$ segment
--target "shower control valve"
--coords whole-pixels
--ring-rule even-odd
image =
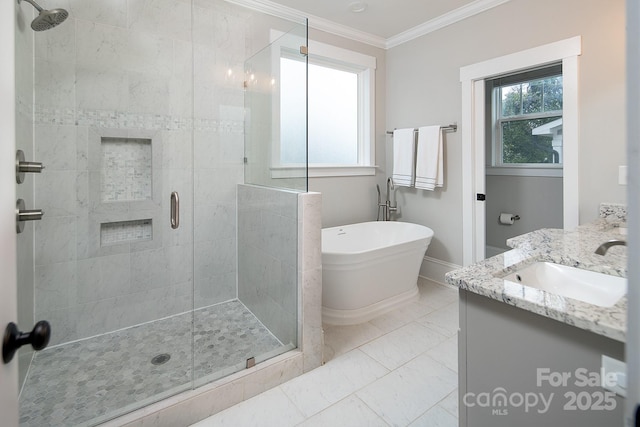
[[[16,205],[16,231],[18,234],[24,232],[24,225],[25,221],[41,220],[44,214],[44,210],[40,209],[29,210],[25,209],[25,203],[23,199],[18,199]]]
[[[25,161],[25,156],[23,150],[17,150],[16,155],[16,182],[19,184],[23,183],[25,179],[25,173],[41,173],[44,168],[45,168],[41,162],[29,162]]]

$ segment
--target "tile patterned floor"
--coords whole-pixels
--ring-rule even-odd
[[[420,278],[420,299],[409,305],[363,324],[352,326],[325,326],[325,365],[193,425],[197,427],[230,426],[238,427],[269,426],[398,426],[457,427],[458,398],[457,373],[458,291]]]
[[[195,367],[195,380],[219,372],[221,376],[242,366],[247,358],[272,351],[283,346],[240,301],[231,301],[195,311],[193,318],[194,351],[191,346],[192,314],[184,314],[85,340],[44,350],[36,354],[20,398],[20,426],[61,426],[92,425],[156,400],[192,387],[192,362]],[[153,356],[163,353],[171,354],[170,360],[160,365],[151,364]]]

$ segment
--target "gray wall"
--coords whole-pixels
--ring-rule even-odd
[[[626,163],[624,122],[625,110],[624,1],[542,0],[534,3],[524,0],[512,0],[500,6],[394,48],[387,51],[387,128],[461,122],[461,85],[459,81],[460,67],[578,35],[582,35],[583,53],[579,60],[580,74],[579,90],[580,138],[579,177],[580,223],[597,219],[599,202],[605,201],[625,203],[625,188],[617,185],[617,167]],[[435,236],[426,254],[439,260],[462,265],[462,167],[462,150],[460,132],[447,134],[445,138],[445,186],[434,192],[401,190],[399,205],[403,213],[402,220],[426,225],[435,230]],[[390,174],[390,162],[386,160],[386,172]]]
[[[505,243],[509,238],[542,228],[562,228],[563,224],[562,205],[562,178],[552,177],[533,177],[486,175],[486,244],[498,248],[508,249]],[[501,212],[511,213],[522,218],[511,225],[506,225],[499,223],[498,218]]]

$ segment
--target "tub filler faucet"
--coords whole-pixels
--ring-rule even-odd
[[[386,202],[381,202],[381,194],[379,185],[376,185],[378,194],[378,208],[377,221],[380,221],[380,212],[382,209],[382,221],[391,221],[391,212],[395,212],[398,210],[397,206],[397,202],[392,205],[390,199],[390,193],[394,188],[393,180],[390,176],[387,180]]]
[[[609,248],[613,246],[621,245],[625,246],[627,245],[626,241],[616,239],[612,239],[600,245],[595,251],[596,254],[601,255],[605,255]]]

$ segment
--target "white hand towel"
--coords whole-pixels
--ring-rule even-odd
[[[428,126],[419,128],[418,135],[416,162],[416,174],[415,187],[421,189],[433,191],[437,187],[443,187],[443,150],[442,133],[439,125],[435,126]]]
[[[395,185],[409,187],[413,186],[414,172],[414,128],[407,129],[395,129],[393,135],[393,170],[392,177]]]

